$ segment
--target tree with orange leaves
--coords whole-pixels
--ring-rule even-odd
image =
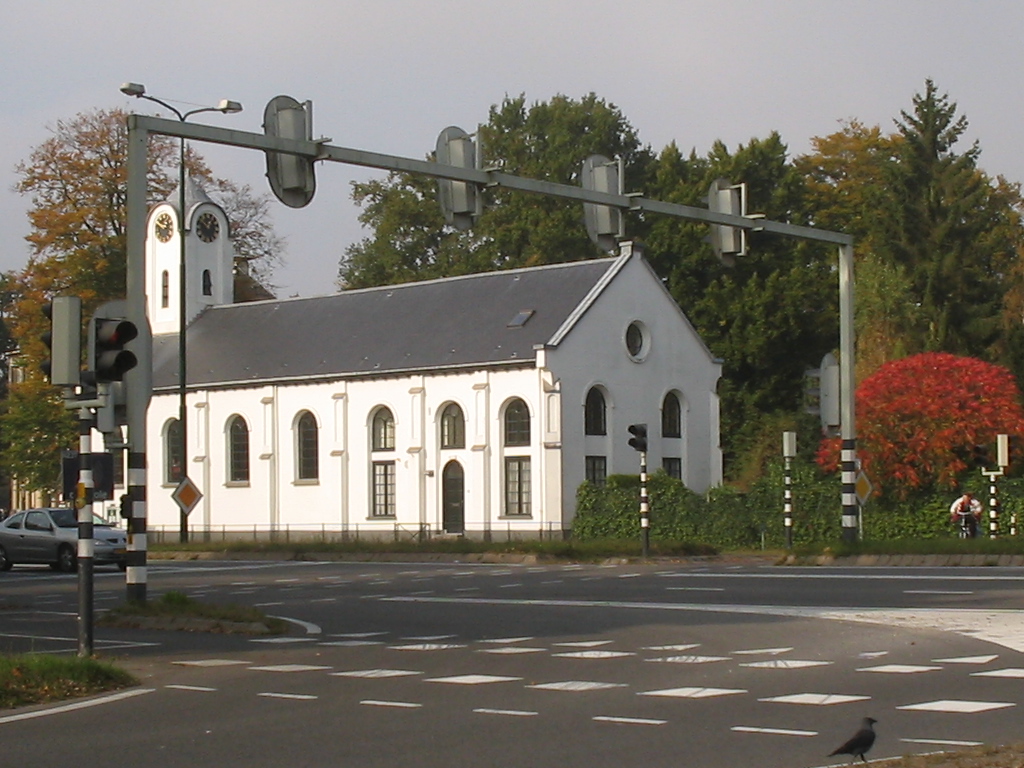
[[[858,451],[864,469],[877,487],[904,497],[911,490],[931,487],[952,488],[971,465],[974,446],[995,444],[996,434],[1024,435],[1024,414],[1016,381],[1008,369],[976,359],[944,353],[925,353],[886,363],[861,383],[856,392]],[[831,439],[822,442],[818,456],[818,463],[828,471],[838,468],[839,440]]]

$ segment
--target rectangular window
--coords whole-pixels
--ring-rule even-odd
[[[671,477],[678,480],[682,480],[682,462],[680,458],[664,457],[662,466],[665,472]]]
[[[385,461],[381,462],[373,462],[373,492],[371,513],[373,517],[394,517],[396,513],[395,497],[396,477],[394,461]]]
[[[607,473],[607,459],[603,456],[585,456],[585,466],[586,480],[598,487],[604,487],[606,483]]]
[[[505,516],[531,516],[530,478],[530,457],[505,457]]]

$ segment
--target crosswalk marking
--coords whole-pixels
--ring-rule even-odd
[[[965,714],[982,712],[1017,706],[1011,702],[997,702],[962,700],[935,700],[937,701],[925,702],[895,707],[899,710],[943,712]]]
[[[663,725],[668,722],[664,720],[641,718],[622,717],[608,716],[594,716],[592,719],[599,722],[605,722],[621,724],[644,725]]]
[[[735,689],[708,687],[684,687],[678,688],[640,692],[636,695],[649,696],[699,699],[730,695],[747,693],[746,689]]]
[[[380,668],[376,669],[354,670],[335,672],[330,674],[334,676],[364,678],[388,678],[419,675],[423,673],[417,671],[397,669],[387,669]]]
[[[783,735],[807,737],[811,737],[819,735],[817,731],[772,728],[752,726],[744,726],[743,725],[730,727],[732,731],[737,732],[776,735]]]
[[[814,693],[802,693],[798,694],[791,694],[772,697],[761,698],[757,701],[765,702],[798,704],[805,705],[826,706],[868,700],[872,697],[859,695],[826,694]]]

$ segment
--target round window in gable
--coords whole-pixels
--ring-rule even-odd
[[[638,362],[643,360],[647,355],[650,345],[649,334],[645,325],[638,321],[633,321],[627,328],[625,334],[625,343],[627,351],[631,359]]]

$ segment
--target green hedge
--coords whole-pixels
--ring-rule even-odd
[[[722,549],[783,548],[786,544],[783,511],[784,472],[781,463],[775,463],[746,494],[728,486],[714,488],[705,496],[695,494],[660,470],[649,478],[651,540],[692,541]],[[949,521],[948,509],[957,492],[948,491],[916,495],[908,499],[872,498],[863,509],[862,526],[865,541],[952,538],[957,533]],[[604,488],[585,483],[578,490],[573,536],[581,540],[608,539],[629,539],[639,537],[639,484],[637,476],[610,476]],[[841,512],[840,478],[836,475],[823,475],[814,463],[797,461],[793,469],[793,544],[798,545],[836,542],[841,538]],[[1008,532],[1012,512],[1024,520],[1024,479],[1006,479],[1000,484],[1001,533]],[[982,478],[971,490],[987,501],[987,481]]]

